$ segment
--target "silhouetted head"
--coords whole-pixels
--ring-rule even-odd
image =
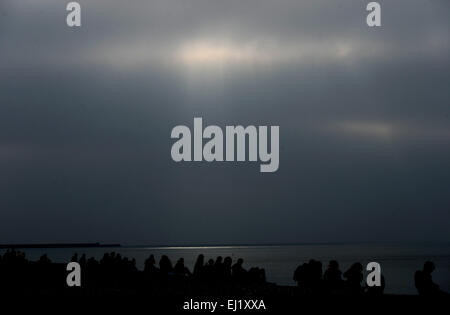
[[[209,259],[208,261],[208,265],[214,265],[214,260],[213,259]]]
[[[337,261],[335,260],[331,260],[329,263],[329,269],[331,269],[335,270],[339,269],[339,265]]]
[[[216,260],[216,264],[221,264],[223,259],[221,256],[218,256]]]
[[[361,272],[363,271],[363,267],[361,263],[354,263],[351,267],[352,270],[356,272]]]
[[[435,270],[435,266],[434,263],[430,261],[426,261],[424,265],[424,269],[423,267],[424,272],[432,274],[431,273]]]
[[[243,259],[241,258],[239,258],[237,262],[238,265],[242,265],[243,263]]]
[[[224,264],[228,266],[231,266],[232,262],[231,256],[230,258],[229,256],[224,259]]]
[[[170,260],[167,255],[162,255],[160,260],[160,264],[159,262],[160,266],[162,266],[163,267],[171,264]]]
[[[150,256],[148,260],[149,264],[154,265],[155,263],[155,259],[153,254],[151,255]]]
[[[202,264],[203,266],[204,260],[204,256],[205,255],[201,254],[199,256],[198,254],[197,262],[195,263]]]

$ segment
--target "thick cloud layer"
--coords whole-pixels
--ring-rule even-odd
[[[433,240],[450,241],[447,224],[450,219],[450,29],[448,1],[382,1],[382,27],[374,29],[365,25],[365,3],[360,1],[226,0],[79,1],[82,8],[82,28],[75,29],[65,26],[65,3],[57,0],[5,0],[0,7],[0,242],[72,242],[95,241],[134,244],[243,243]],[[204,124],[229,125],[280,125],[280,169],[274,174],[259,173],[259,163],[175,163],[170,159],[171,129],[181,123],[192,127],[193,117],[203,117]]]

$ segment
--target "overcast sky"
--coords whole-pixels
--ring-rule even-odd
[[[82,9],[82,28],[66,27],[66,0],[1,0],[0,5],[0,243],[23,242],[110,242],[130,244],[256,243],[354,241],[450,241],[450,2],[446,0],[382,1],[382,28],[370,28],[365,24],[367,1],[281,0],[137,0],[79,1]],[[192,126],[194,117],[203,117],[204,125],[280,125],[280,169],[274,173],[259,173],[259,163],[174,163],[171,158],[171,129],[178,124]]]

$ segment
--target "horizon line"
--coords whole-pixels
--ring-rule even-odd
[[[196,243],[178,244],[174,243],[170,244],[129,244],[111,243],[89,242],[82,242],[46,243],[12,243],[0,244],[0,249],[19,248],[106,248],[111,247],[134,248],[171,249],[184,249],[207,248],[220,248],[243,247],[267,247],[290,246],[301,246],[314,245],[318,246],[329,245],[382,245],[405,244],[435,244],[450,245],[450,241],[438,241],[434,240],[426,241],[406,241],[354,241],[307,242],[299,242],[249,243]]]

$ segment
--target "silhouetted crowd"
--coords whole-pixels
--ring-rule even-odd
[[[204,255],[200,254],[196,261],[192,273],[184,264],[184,259],[180,258],[173,267],[169,257],[163,254],[159,262],[159,268],[155,266],[156,262],[153,254],[145,261],[144,274],[154,278],[164,278],[169,276],[180,277],[190,277],[202,282],[213,284],[227,284],[231,283],[240,284],[257,284],[266,282],[265,271],[264,269],[253,267],[248,270],[243,268],[243,259],[239,258],[233,265],[231,257],[224,257],[219,256],[215,259],[210,259],[205,263]]]
[[[71,261],[80,263],[83,289],[98,290],[123,290],[151,292],[155,294],[161,294],[175,292],[196,292],[202,288],[204,293],[214,289],[259,288],[264,288],[271,285],[266,282],[265,269],[254,267],[247,270],[243,267],[244,261],[241,257],[233,263],[231,257],[219,257],[205,261],[204,255],[200,254],[196,261],[192,272],[185,266],[183,258],[179,258],[174,266],[168,256],[162,255],[157,265],[154,255],[150,255],[145,261],[143,270],[138,270],[135,259],[124,257],[118,252],[105,253],[100,260],[82,255],[74,254]],[[312,259],[308,262],[299,265],[294,272],[293,278],[296,283],[299,294],[304,295],[321,295],[325,294],[340,295],[383,295],[385,286],[385,279],[381,274],[381,285],[372,287],[364,286],[363,267],[361,263],[355,263],[346,271],[342,274],[337,261],[331,260],[324,272],[320,261]],[[38,261],[29,261],[25,256],[24,252],[12,249],[0,256],[0,288],[2,292],[14,290],[27,293],[66,289],[66,264],[52,263],[45,253]],[[444,294],[433,281],[431,275],[435,268],[434,264],[428,261],[424,265],[423,270],[419,270],[414,274],[415,285],[419,294],[427,296]]]
[[[361,263],[353,263],[350,268],[342,274],[338,262],[334,260],[330,261],[327,268],[322,275],[322,262],[312,259],[308,262],[298,266],[294,273],[293,279],[297,284],[302,294],[338,294],[361,295],[365,294],[370,295],[383,295],[385,287],[385,278],[381,273],[380,278],[380,286],[370,286],[364,285],[363,267]],[[435,270],[434,262],[426,261],[422,270],[417,270],[414,276],[415,286],[419,294],[425,296],[447,295],[448,294],[440,290],[438,285],[433,282],[431,273]]]
[[[293,279],[297,282],[298,286],[303,294],[343,294],[360,295],[365,294],[376,295],[380,295],[384,293],[385,285],[384,275],[381,275],[381,281],[380,286],[361,286],[364,279],[363,274],[363,267],[361,263],[354,263],[343,275],[339,267],[338,261],[333,260],[329,262],[328,267],[322,275],[322,262],[312,259],[308,262],[298,266],[294,273]]]
[[[138,270],[135,258],[131,259],[115,252],[105,253],[99,261],[93,257],[87,258],[85,254],[81,255],[74,254],[70,261],[79,263],[82,271],[81,276],[82,287],[86,289],[144,291],[151,291],[155,293],[165,293],[179,290],[184,291],[202,289],[206,292],[211,288],[220,288],[253,287],[266,284],[265,269],[254,267],[247,270],[243,267],[244,261],[241,257],[234,264],[231,257],[219,257],[205,261],[204,255],[199,255],[192,272],[185,266],[183,258],[179,258],[174,265],[167,255],[162,255],[157,265],[154,255],[150,255],[145,261],[143,270]],[[66,277],[68,273],[66,269],[66,264],[52,263],[45,253],[37,262],[26,259],[24,252],[12,249],[7,251],[2,257],[0,254],[0,289],[19,289],[25,291],[66,288]]]

